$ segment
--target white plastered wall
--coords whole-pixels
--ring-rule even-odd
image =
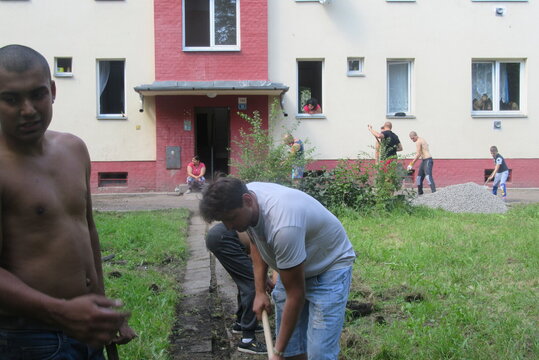
[[[50,129],[60,131],[70,132],[82,138],[87,144],[93,161],[138,161],[155,160],[155,119],[153,98],[145,98],[145,111],[140,113],[140,96],[132,89],[137,85],[154,82],[154,28],[153,1],[139,0],[134,1],[58,0],[40,1],[0,1],[0,32],[2,36],[0,45],[19,44],[29,46],[42,53],[48,61],[53,72],[55,57],[72,57],[73,77],[59,78],[53,77],[57,87],[57,96],[54,106],[54,114]],[[125,87],[127,120],[97,120],[96,59],[125,59]]]
[[[269,79],[291,87],[284,97],[284,105],[289,121],[293,121],[297,112],[297,59],[323,59],[323,111],[326,118],[302,120],[295,135],[308,139],[316,149],[315,157],[319,159],[333,159],[355,157],[361,152],[373,153],[374,139],[367,129],[367,124],[372,124],[377,131],[386,120],[386,65],[388,59],[413,59],[411,102],[413,119],[390,119],[404,146],[403,154],[411,154],[416,148],[407,135],[412,129],[429,141],[433,157],[449,159],[490,158],[489,147],[496,144],[503,155],[510,158],[539,158],[539,143],[536,138],[539,131],[539,87],[539,49],[537,45],[538,23],[532,14],[539,14],[539,6],[536,1],[524,2],[473,2],[469,0],[434,0],[411,2],[387,2],[383,0],[333,0],[324,5],[314,2],[279,1],[269,0]],[[475,118],[471,116],[471,61],[478,58],[497,59],[525,59],[524,91],[521,95],[524,116],[516,118]],[[347,57],[364,57],[364,77],[347,77]],[[496,16],[495,9],[498,5],[506,8],[505,16]],[[502,120],[502,130],[493,130],[493,120]]]

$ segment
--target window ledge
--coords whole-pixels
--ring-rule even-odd
[[[121,114],[115,115],[115,114],[113,115],[97,115],[97,119],[100,120],[128,120],[127,115],[123,115]]]
[[[386,119],[416,119],[416,116],[414,115],[399,116],[391,115],[386,115]]]
[[[184,47],[183,50],[185,52],[238,52],[242,49],[238,46],[232,46],[230,47]]]
[[[55,73],[54,76],[59,78],[62,77],[73,77],[73,73],[69,72],[66,72],[62,73]]]
[[[364,77],[366,76],[365,73],[353,72],[348,72],[347,75],[349,77]]]
[[[477,113],[473,113],[471,114],[472,118],[528,118],[527,114],[519,113],[503,113],[495,112],[497,113],[481,114]]]
[[[296,119],[326,119],[326,116],[323,114],[297,114],[296,117]]]

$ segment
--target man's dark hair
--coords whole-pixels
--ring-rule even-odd
[[[244,182],[239,179],[232,177],[219,177],[214,182],[209,184],[203,192],[203,196],[199,206],[200,213],[203,219],[209,223],[216,220],[222,220],[228,211],[234,210],[243,206],[243,199],[242,195],[249,192]]]
[[[36,66],[40,66],[47,75],[49,79],[51,78],[50,69],[48,62],[40,53],[26,46],[13,44],[14,45],[8,45],[0,48],[0,67],[10,72],[22,73]]]

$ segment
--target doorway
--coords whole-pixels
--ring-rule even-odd
[[[214,174],[218,172],[228,174],[229,170],[228,164],[229,162],[229,118],[230,109],[227,107],[203,107],[199,108],[195,108],[195,117],[196,121],[195,126],[195,152],[205,164],[207,169],[206,174],[206,179],[213,179]]]

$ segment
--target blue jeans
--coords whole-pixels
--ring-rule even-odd
[[[11,330],[0,329],[0,360],[105,360],[102,349],[94,349],[74,339],[67,336],[62,332],[38,330]]]
[[[340,348],[340,336],[345,318],[345,314],[352,274],[352,266],[341,269],[330,270],[312,278],[306,279],[306,298],[304,306],[293,333],[284,352],[286,357],[307,353],[309,360],[337,360]],[[277,283],[272,293],[272,297],[275,303],[276,329],[277,334],[279,329],[286,296],[286,292],[280,278]]]

